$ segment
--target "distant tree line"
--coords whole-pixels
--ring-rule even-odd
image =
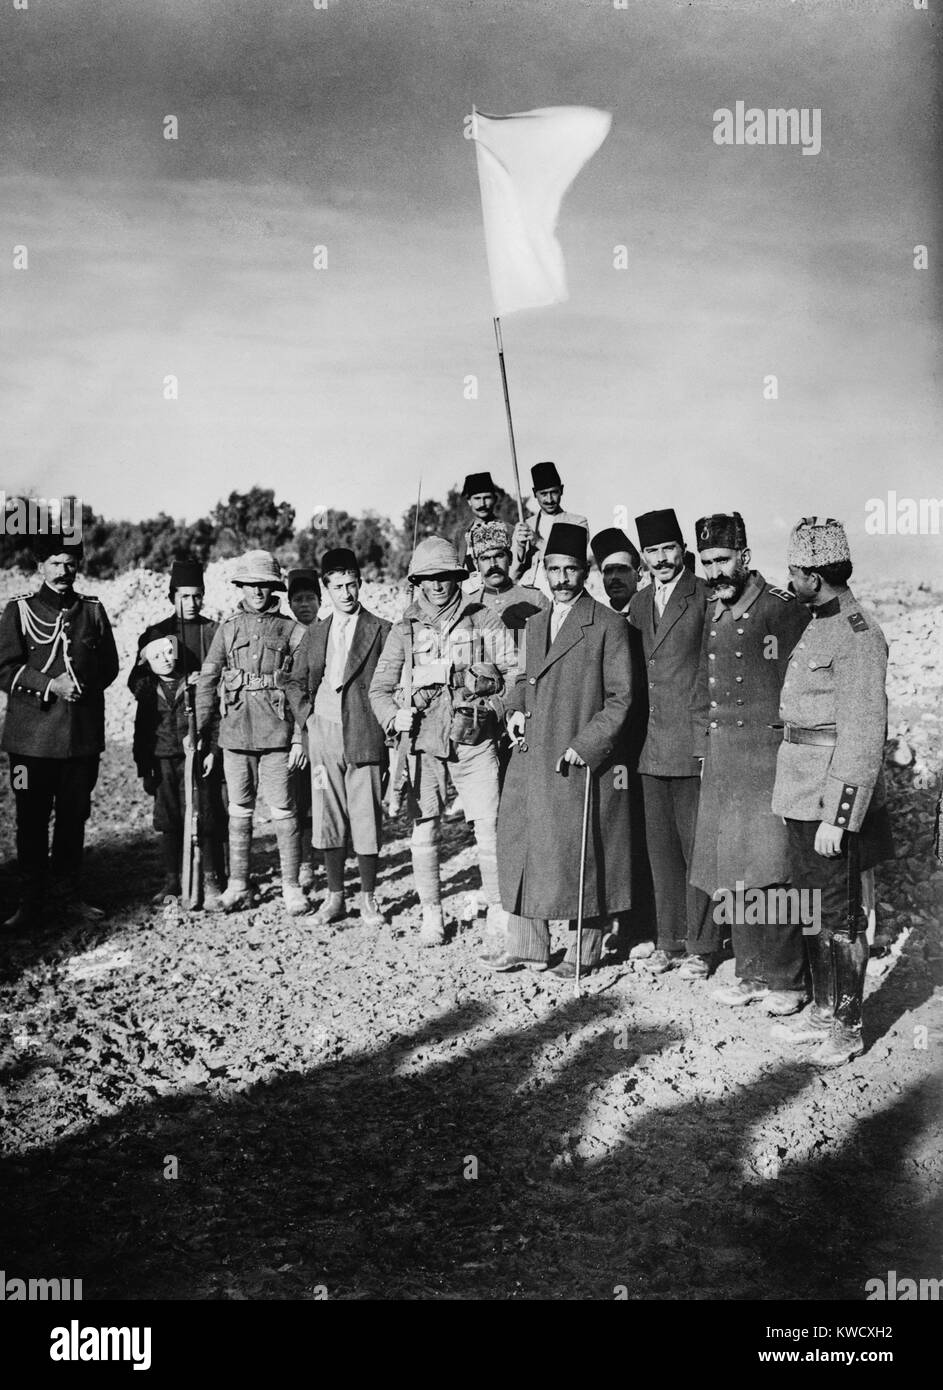
[[[288,502],[276,501],[274,490],[255,487],[244,493],[233,491],[208,514],[189,524],[162,511],[155,517],[136,522],[105,519],[87,503],[82,505],[84,554],[83,571],[91,577],[107,579],[137,567],[165,573],[175,559],[194,558],[204,564],[255,548],[272,551],[283,567],[319,567],[320,558],[327,549],[343,545],[357,553],[365,579],[394,580],[406,576],[414,536],[443,535],[458,543],[472,520],[458,487],[451,487],[444,503],[431,499],[421,501],[417,527],[415,502],[407,509],[399,525],[367,508],[360,516],[333,509],[318,510],[304,525],[296,526],[296,511]],[[16,496],[6,496],[4,525],[0,533],[0,568],[32,571],[37,563],[26,536],[12,533],[7,524],[23,500]],[[512,524],[517,519],[515,503],[507,494],[501,494],[497,513]]]

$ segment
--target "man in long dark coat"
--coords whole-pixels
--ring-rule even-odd
[[[696,541],[712,598],[704,630],[699,678],[699,723],[705,755],[690,881],[713,897],[722,889],[728,906],[740,889],[766,889],[764,920],[752,921],[755,911],[724,918],[722,905],[713,909],[731,929],[738,984],[716,991],[714,997],[735,1009],[763,999],[766,1010],[777,1017],[795,1012],[804,1003],[804,952],[801,920],[774,920],[779,901],[776,889],[790,880],[788,834],[782,818],[772,813],[771,802],[781,735],[777,727],[781,685],[792,653],[811,616],[788,591],[767,583],[751,566],[743,517],[737,512],[700,518],[696,524]]]
[[[606,918],[631,906],[630,797],[625,732],[633,692],[629,640],[624,620],[586,594],[586,532],[582,526],[557,523],[550,531],[544,563],[552,598],[551,608],[527,620],[525,664],[506,700],[509,733],[516,744],[502,794],[498,823],[499,877],[502,905],[510,913],[506,953],[489,963],[497,970],[515,970],[524,965],[546,970],[550,951],[549,919],[576,919],[579,906],[580,853],[585,777],[591,778],[590,815],[583,898],[584,928],[581,968],[587,972],[599,962]],[[576,974],[575,942],[555,973],[569,979]]]

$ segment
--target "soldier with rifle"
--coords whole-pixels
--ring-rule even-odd
[[[139,655],[146,664],[149,678],[140,675],[134,686],[137,703],[132,754],[146,793],[154,797],[154,827],[162,837],[165,878],[153,901],[158,904],[168,897],[179,897],[186,907],[202,905],[212,911],[219,905],[220,888],[212,863],[212,848],[206,844],[199,783],[204,780],[198,752],[192,684],[182,672],[177,639],[162,632],[162,625],[155,625],[142,634]],[[204,751],[208,759],[215,753],[215,728]]]
[[[185,905],[195,907],[200,901],[209,910],[217,909],[225,882],[225,852],[227,816],[222,793],[222,760],[215,745],[201,745],[196,730],[195,685],[219,625],[202,614],[205,586],[203,567],[197,560],[181,559],[173,561],[168,595],[175,610],[138,637],[138,655],[127,682],[138,703],[135,726],[136,761],[140,775],[158,800],[163,796],[156,788],[162,784],[168,800],[160,811],[155,800],[155,826],[164,835],[165,876],[154,902],[182,893]],[[182,678],[178,693],[181,719],[178,786],[181,814],[175,817],[170,809],[170,771],[166,769],[161,780],[150,761],[153,755],[150,745],[165,714],[163,703],[166,691],[144,654],[144,646],[161,637],[174,639],[175,663],[171,674],[175,683]],[[167,747],[168,727],[160,744]]]
[[[370,686],[369,699],[379,724],[394,743],[389,792],[395,809],[404,795],[414,823],[411,846],[414,874],[423,916],[420,944],[431,947],[445,943],[439,868],[439,837],[449,778],[454,784],[466,819],[473,823],[490,932],[503,938],[505,924],[498,885],[496,831],[499,794],[496,746],[505,677],[514,667],[501,620],[461,593],[462,570],[454,544],[434,535],[416,545],[408,573],[416,595],[387,638]]]

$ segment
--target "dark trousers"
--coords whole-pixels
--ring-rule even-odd
[[[186,797],[185,757],[180,756],[154,758],[154,772],[159,780],[154,795],[154,828],[162,832],[182,835],[185,817]],[[201,839],[212,838],[221,840],[225,835],[227,820],[221,799],[221,777],[214,768],[209,777],[199,776],[196,780]]]
[[[760,981],[775,991],[799,991],[805,988],[806,961],[801,921],[768,921],[764,923],[733,922],[731,932],[736,961],[736,976],[743,980]],[[776,885],[764,890],[767,894],[774,892]]]
[[[643,774],[641,778],[644,798],[646,839],[654,889],[658,948],[667,951],[687,950],[689,954],[707,955],[721,948],[723,932],[714,922],[709,895],[689,883],[689,865],[692,855],[700,787],[699,777],[665,777]]]
[[[57,879],[77,879],[81,869],[85,826],[91,810],[91,797],[99,772],[99,755],[62,759],[29,757],[10,754],[10,777],[15,799],[17,826],[16,834],[18,865],[27,895],[40,896],[45,886],[48,870]],[[51,859],[49,851],[49,821],[55,814]]]
[[[860,863],[855,863],[850,873],[848,860],[849,836],[843,835],[840,855],[831,859],[815,853],[814,844],[818,822],[787,820],[792,886],[817,891],[820,931],[804,937],[815,1005],[820,1014],[832,1015],[840,1027],[855,1030],[860,1028],[865,973],[869,951],[866,936],[867,922],[860,903]],[[846,934],[850,894],[857,931],[854,943]]]

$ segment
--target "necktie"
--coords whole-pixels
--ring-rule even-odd
[[[340,690],[343,685],[347,656],[347,641],[350,621],[349,617],[335,618],[332,628],[333,650],[333,661],[331,683],[336,690]]]
[[[555,640],[563,623],[567,616],[570,610],[570,605],[564,605],[555,603],[553,607],[553,611],[551,619],[551,643]]]

